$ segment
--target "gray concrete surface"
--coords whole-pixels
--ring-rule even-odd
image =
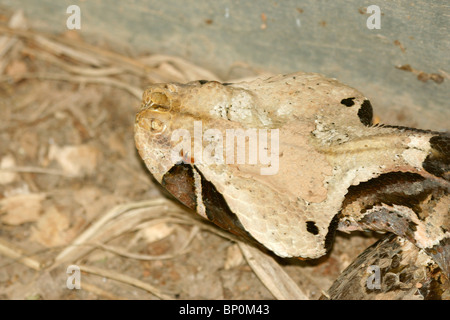
[[[298,71],[318,72],[336,78],[362,91],[372,102],[378,114],[389,123],[403,123],[436,130],[449,129],[450,73],[450,38],[449,34],[450,2],[445,0],[411,0],[371,1],[343,0],[335,1],[317,0],[251,1],[223,0],[219,1],[181,0],[131,0],[115,1],[93,0],[86,1],[16,0],[0,0],[0,8],[23,9],[33,27],[45,31],[58,33],[66,31],[67,7],[72,4],[80,5],[82,23],[80,33],[87,39],[100,39],[117,44],[125,50],[134,54],[152,52],[178,55],[212,70],[224,78],[241,75],[241,69],[233,67],[241,63],[256,68],[278,73]],[[420,72],[441,74],[444,81],[439,84],[431,80],[423,83],[413,73],[400,70],[394,66],[407,64]],[[371,5],[378,5],[382,11],[380,29],[367,29],[366,22],[370,15],[365,8]]]

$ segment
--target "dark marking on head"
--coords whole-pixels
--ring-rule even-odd
[[[217,190],[213,184],[205,178],[202,174],[196,167],[189,164],[180,163],[174,166],[163,176],[161,183],[172,195],[182,203],[191,209],[196,210],[198,201],[195,188],[194,169],[201,176],[201,189],[202,200],[205,207],[206,214],[209,220],[218,226],[238,236],[240,236],[253,243],[259,244],[245,229],[236,215],[231,210],[223,197]]]
[[[222,83],[223,86],[228,86],[234,84],[232,83]]]
[[[326,236],[325,237],[325,248],[327,252],[330,250],[334,242],[336,231],[339,225],[339,221],[341,216],[341,211],[333,217],[328,228],[328,231]]]
[[[358,111],[358,116],[360,119],[361,123],[362,123],[366,126],[371,126],[373,122],[373,109],[369,100],[364,100],[359,110]]]
[[[427,179],[416,173],[404,172],[392,172],[383,174],[376,178],[366,181],[354,186],[349,187],[342,206],[344,214],[348,205],[356,201],[361,204],[361,213],[365,212],[374,206],[384,204],[391,205],[399,205],[409,207],[418,215],[419,219],[423,219],[420,215],[422,210],[421,206],[423,201],[431,194],[436,194],[440,192],[441,186],[434,180]]]
[[[354,105],[355,104],[353,100],[356,98],[354,97],[349,97],[351,98],[346,98],[341,100],[341,104],[346,105],[344,106],[350,107]]]
[[[425,170],[434,175],[442,178],[450,182],[450,135],[442,134],[431,137],[429,141],[431,147],[431,151],[424,161],[422,165]]]
[[[306,224],[307,231],[312,234],[315,235],[319,234],[319,230],[314,221],[307,221]]]
[[[209,82],[208,80],[198,80],[198,82],[202,85],[203,85]]]
[[[196,210],[197,204],[197,199],[195,189],[194,177],[193,173],[193,169],[191,165],[182,163],[174,166],[166,173],[164,175],[160,184],[164,187],[177,199],[185,205],[191,209]]]
[[[202,198],[206,213],[209,220],[220,227],[234,234],[256,243],[256,241],[245,229],[235,213],[232,212],[222,194],[218,192],[214,184],[207,180],[200,171],[194,165],[194,170],[196,170],[201,177],[202,193]]]

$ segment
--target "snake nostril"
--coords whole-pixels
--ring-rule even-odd
[[[150,95],[146,93],[143,98],[142,103],[143,101],[143,106],[146,106],[150,105],[152,101],[151,102],[151,97]]]
[[[170,101],[166,94],[162,92],[149,92],[144,95],[143,100],[143,107],[146,108],[150,108],[156,111],[165,112],[169,111],[171,106]]]
[[[152,100],[154,104],[166,106],[170,105],[169,104],[169,100],[167,96],[164,93],[160,92],[155,92],[151,94],[151,100]]]

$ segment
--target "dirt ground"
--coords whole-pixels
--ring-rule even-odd
[[[136,152],[133,136],[134,117],[140,106],[140,96],[148,83],[218,78],[210,72],[178,58],[152,54],[132,56],[117,52],[104,43],[88,44],[75,33],[70,32],[56,36],[46,35],[27,28],[26,19],[19,14],[8,12],[0,18],[0,299],[275,299],[276,295],[266,287],[248,263],[238,243],[175,203],[154,181]],[[376,239],[372,234],[338,235],[331,254],[316,261],[307,261],[274,259],[291,280],[311,299],[318,299],[350,262]],[[68,288],[67,280],[73,273],[67,268],[72,265],[81,270],[81,290]]]

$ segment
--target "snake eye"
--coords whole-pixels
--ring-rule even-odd
[[[155,112],[149,109],[142,111],[138,114],[136,118],[136,122],[138,126],[147,131],[149,131],[154,134],[158,134],[163,132],[166,128],[167,121],[170,121],[170,118],[166,119],[163,114]]]
[[[150,127],[151,131],[155,133],[162,132],[164,130],[165,126],[163,122],[157,119],[151,119],[150,122]]]

